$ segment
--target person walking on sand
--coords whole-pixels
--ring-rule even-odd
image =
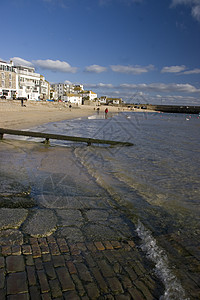
[[[107,119],[108,109],[107,107],[105,110],[105,119]]]

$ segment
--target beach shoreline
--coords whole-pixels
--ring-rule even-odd
[[[61,121],[83,117],[87,117],[92,115],[96,113],[97,107],[95,106],[84,105],[78,106],[72,105],[71,109],[67,104],[58,102],[45,102],[27,101],[22,108],[20,101],[12,101],[0,100],[0,128],[19,129],[25,129],[51,122]],[[109,112],[116,113],[124,110],[120,107],[108,107]],[[104,106],[100,106],[100,112],[104,112],[105,108]]]
[[[102,105],[98,107],[90,105],[83,105],[79,106],[73,105],[71,109],[66,103],[58,102],[46,102],[26,101],[25,106],[21,107],[21,102],[16,100],[0,100],[0,128],[13,129],[26,129],[47,123],[86,117],[93,115],[97,113],[97,107],[101,113],[105,112],[105,108],[108,108],[109,113],[130,112],[148,112],[141,109],[130,110],[130,108],[114,106],[106,106]]]

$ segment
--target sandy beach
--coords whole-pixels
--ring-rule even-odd
[[[59,121],[70,119],[73,119],[81,117],[89,116],[95,113],[97,107],[85,105],[78,106],[74,106],[70,109],[67,104],[58,102],[43,102],[29,101],[24,103],[25,105],[23,108],[20,101],[6,100],[0,100],[0,128],[19,129],[24,129],[50,122]],[[122,111],[122,108],[114,107],[108,107],[109,112],[117,112]],[[106,107],[101,106],[100,111],[104,111]]]

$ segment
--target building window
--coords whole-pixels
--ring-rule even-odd
[[[9,76],[9,80],[12,80],[12,74],[10,72]]]
[[[12,82],[10,80],[9,84],[9,88],[12,88]]]
[[[5,82],[6,81],[2,80],[2,88],[6,87],[5,86]]]
[[[5,74],[3,72],[2,74],[2,79],[6,78],[5,77]]]

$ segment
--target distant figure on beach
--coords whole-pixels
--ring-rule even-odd
[[[98,106],[97,110],[97,114],[99,114],[100,108]]]
[[[72,105],[70,103],[69,107],[71,112]]]
[[[107,107],[105,110],[105,119],[107,119],[108,109]]]
[[[23,104],[23,98],[21,98],[21,106],[25,106]]]

